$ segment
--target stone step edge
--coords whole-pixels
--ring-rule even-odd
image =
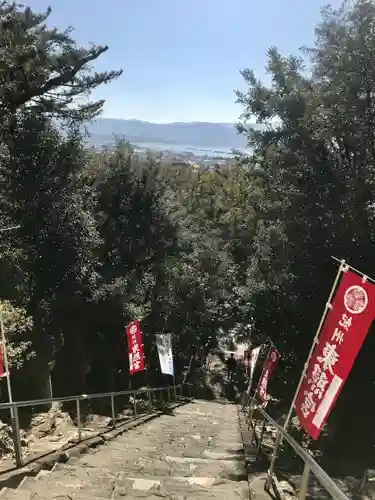
[[[211,476],[171,476],[153,475],[155,476],[144,477],[128,476],[120,480],[123,481],[128,481],[135,482],[137,485],[143,481],[146,484],[160,485],[166,482],[175,483],[186,483],[189,485],[198,485],[203,487],[233,484],[233,481],[229,479]],[[62,485],[63,483],[56,478],[55,485]],[[29,477],[28,479],[34,482],[38,482],[38,479]],[[71,484],[68,488],[75,488],[75,485]],[[22,486],[29,484],[22,482]],[[143,489],[141,488],[137,488],[133,486],[134,489]],[[242,481],[246,483],[246,480]]]
[[[51,471],[54,465],[58,463],[65,463],[71,458],[84,454],[91,449],[99,446],[113,440],[125,432],[138,426],[161,416],[166,413],[160,410],[156,410],[152,412],[142,415],[124,423],[114,429],[99,433],[95,436],[85,439],[78,443],[65,445],[60,450],[54,451],[36,459],[20,469],[15,468],[0,474],[0,499],[9,490],[16,490],[24,479],[28,477],[36,477],[41,470]],[[192,402],[194,398],[186,398],[165,408],[171,410],[183,406]]]
[[[129,476],[122,479],[118,485],[120,488],[126,484],[134,491],[147,491],[155,487],[166,486],[173,489],[182,485],[184,489],[190,487],[199,487],[208,492],[213,492],[216,490],[222,490],[223,487],[232,487],[240,484],[248,486],[248,479],[246,474],[242,474],[240,479],[239,475],[235,480],[217,477],[205,476],[157,476],[141,477]],[[77,491],[77,485],[71,483],[67,484],[60,481],[56,481],[44,486],[44,490],[59,492],[62,497],[66,495],[70,498],[70,492],[72,492],[72,498]],[[13,490],[7,490],[15,493],[28,492],[42,494],[43,490],[43,484],[39,486],[35,478],[30,480],[30,477],[28,482],[24,483],[21,489]],[[91,499],[92,493],[86,492],[86,487],[96,490],[98,498],[108,498],[105,491],[100,491],[100,484],[81,483],[79,497],[86,498],[89,494]]]
[[[180,463],[184,463],[211,464],[220,463],[226,465],[234,465],[235,463],[237,466],[240,461],[244,461],[242,456],[240,460],[238,459],[221,459],[206,457],[207,458],[199,457],[189,457],[187,456],[181,457],[165,455],[164,458],[166,462]]]

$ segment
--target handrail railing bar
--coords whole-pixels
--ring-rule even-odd
[[[13,428],[13,437],[16,459],[16,467],[19,468],[23,466],[23,462],[21,440],[19,425],[18,409],[28,407],[57,403],[75,402],[76,406],[78,438],[78,442],[81,442],[82,436],[81,402],[99,398],[110,398],[111,411],[112,417],[112,427],[115,428],[116,424],[116,414],[114,396],[124,396],[128,395],[133,397],[133,406],[134,416],[138,418],[137,403],[137,395],[147,395],[149,410],[152,412],[153,407],[150,395],[159,391],[161,396],[163,391],[168,390],[168,401],[171,402],[170,392],[171,387],[175,387],[175,402],[178,401],[176,389],[178,386],[181,390],[179,395],[182,396],[184,386],[187,386],[189,391],[189,399],[191,396],[191,384],[186,382],[175,386],[169,386],[150,388],[143,388],[124,391],[115,391],[103,393],[87,394],[83,394],[72,396],[57,398],[48,398],[35,400],[17,401],[0,404],[0,409],[7,409],[11,408],[15,416],[15,420],[12,424]]]
[[[257,410],[281,433],[283,437],[309,468],[312,473],[313,473],[320,483],[333,498],[337,500],[348,500],[348,498],[321,467],[317,463],[294,439],[269,415],[259,406],[257,406]]]
[[[167,389],[174,386],[165,386],[161,387],[153,388],[148,388],[133,390],[100,393],[88,394],[82,394],[73,396],[59,397],[39,399],[35,400],[15,401],[11,403],[0,403],[0,410],[5,409],[14,408],[18,408],[42,405],[56,403],[75,402],[77,399],[82,400],[88,400],[106,397],[116,396],[127,395],[133,396],[135,392],[135,394],[139,394],[153,392]],[[180,383],[177,387],[183,386]],[[186,383],[183,385],[191,385]]]

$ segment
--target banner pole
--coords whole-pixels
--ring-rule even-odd
[[[363,277],[366,277],[367,280],[373,282],[371,283],[375,283],[375,280],[366,274],[350,265],[346,263],[345,266],[346,267],[349,269],[350,269],[357,274]],[[341,262],[341,260],[333,256],[331,256],[332,259],[336,261]]]
[[[145,373],[146,385],[147,389],[150,388],[149,381],[148,372],[148,368],[146,364],[145,365]],[[145,357],[144,358],[145,360]]]
[[[331,306],[331,302],[336,288],[342,273],[346,266],[345,260],[341,260],[340,264],[327,301],[310,350],[306,361],[296,390],[288,413],[284,423],[283,428],[286,432],[290,422],[297,397],[301,386],[304,379],[307,368],[312,355],[319,338],[320,332],[327,314]],[[281,433],[278,433],[276,439],[266,482],[266,486],[269,487],[275,464],[279,448],[282,442],[282,438]]]
[[[175,397],[175,401],[177,398],[176,386],[175,379],[175,374],[173,374],[173,385]]]
[[[176,402],[177,400],[177,395],[175,379],[175,364],[174,347],[176,346],[173,346],[173,337],[170,333],[170,343],[172,352],[172,356],[173,374],[173,384],[175,399]]]
[[[4,365],[6,377],[9,403],[13,403],[12,391],[8,358],[7,351],[7,343],[5,333],[4,323],[3,316],[3,306],[0,301],[0,325],[1,335],[2,353],[4,360]],[[16,463],[18,467],[22,467],[22,452],[20,440],[19,427],[19,421],[17,409],[12,406],[10,408],[10,414],[12,426],[15,453]]]
[[[191,355],[190,358],[186,371],[185,371],[183,380],[182,384],[184,385],[186,382],[187,377],[191,368],[191,364],[194,357],[194,355]]]
[[[150,387],[149,384],[148,370],[147,357],[145,354],[145,348],[144,343],[142,343],[143,357],[144,362],[145,380],[147,389]],[[141,334],[143,335],[142,331]]]
[[[3,307],[1,301],[0,304],[0,319],[1,337],[2,347],[3,345],[4,366],[6,374],[7,383],[8,397],[10,403],[14,402],[13,401],[9,367],[7,352],[7,344],[5,335],[5,331],[3,317]],[[13,417],[13,408],[11,406],[11,409],[10,407],[12,419]]]

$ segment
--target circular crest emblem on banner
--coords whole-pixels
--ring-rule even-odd
[[[366,308],[368,304],[368,296],[366,291],[360,285],[355,285],[348,288],[345,293],[344,298],[344,304],[347,311],[353,314],[359,314],[363,312]]]
[[[133,324],[130,329],[130,333],[132,334],[136,334],[137,332],[137,326]]]
[[[276,353],[274,352],[271,353],[271,358],[272,362],[275,362],[276,360]]]

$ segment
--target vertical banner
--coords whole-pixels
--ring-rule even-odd
[[[251,351],[250,365],[249,382],[248,386],[247,393],[250,394],[255,368],[259,355],[261,347],[260,345],[259,347],[255,348]]]
[[[174,367],[173,360],[172,345],[171,334],[156,334],[156,343],[159,357],[161,372],[169,375],[174,376]]]
[[[295,405],[296,411],[301,424],[313,439],[317,439],[328,416],[350,371],[375,315],[375,286],[367,282],[360,276],[347,270],[343,275],[320,333],[319,340],[315,347],[307,367],[304,379],[297,395]]]
[[[144,361],[143,350],[141,334],[140,327],[140,322],[141,321],[137,320],[127,326],[126,329],[128,345],[129,369],[130,374],[131,374],[145,370]]]
[[[252,380],[254,373],[255,368],[259,355],[261,347],[261,346],[258,347],[253,349],[251,354],[250,367],[250,379]]]
[[[258,391],[259,397],[262,402],[265,401],[266,395],[267,393],[268,381],[277,366],[278,362],[280,358],[280,354],[274,346],[272,346],[269,351],[267,358],[264,365],[260,380],[258,386]]]

